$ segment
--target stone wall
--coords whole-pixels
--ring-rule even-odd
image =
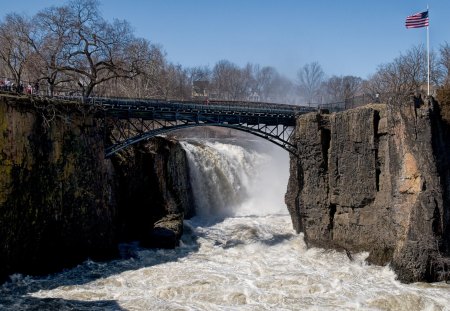
[[[369,251],[368,262],[382,265],[390,263],[402,281],[436,281],[448,278],[449,260],[449,175],[449,144],[442,135],[444,125],[435,102],[424,103],[416,99],[384,105],[371,105],[333,114],[312,113],[298,118],[294,140],[300,152],[300,158],[291,157],[291,171],[286,200],[296,231],[304,232],[307,245],[357,252]]]

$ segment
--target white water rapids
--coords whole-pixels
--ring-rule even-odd
[[[209,142],[205,143],[185,142],[184,146],[190,159],[191,174],[199,216],[186,222],[182,245],[174,250],[145,250],[133,245],[123,245],[124,251],[135,253],[131,258],[99,263],[88,261],[75,268],[44,277],[12,276],[12,281],[0,287],[0,309],[15,310],[450,310],[450,285],[443,283],[428,284],[420,283],[405,285],[397,281],[395,275],[389,267],[369,266],[364,261],[366,254],[357,254],[351,262],[345,254],[313,248],[307,250],[302,236],[295,233],[283,201],[288,175],[288,155],[283,151],[267,146],[257,151],[230,143]]]

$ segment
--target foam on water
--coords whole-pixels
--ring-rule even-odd
[[[17,275],[0,289],[0,309],[13,306],[19,310],[35,310],[37,305],[46,310],[184,310],[450,310],[450,285],[442,283],[430,284],[421,283],[406,285],[398,282],[394,273],[388,267],[370,266],[365,263],[366,254],[356,254],[352,262],[345,254],[313,248],[307,249],[302,236],[295,233],[283,202],[287,179],[287,155],[249,151],[236,145],[216,143],[202,145],[186,142],[185,147],[191,162],[191,174],[195,180],[197,206],[200,216],[186,221],[181,246],[173,250],[146,250],[128,246],[136,254],[132,258],[104,263],[86,262],[76,268],[42,278],[21,276]],[[220,214],[221,218],[211,222],[209,217]]]
[[[31,293],[32,297],[90,301],[105,300],[115,300],[125,310],[337,310],[449,310],[450,286],[443,284],[419,284],[405,285],[398,282],[393,272],[387,267],[369,266],[364,263],[365,254],[360,254],[350,261],[345,254],[306,247],[302,235],[295,234],[290,228],[290,216],[273,215],[265,216],[232,217],[212,226],[205,226],[201,219],[194,219],[186,223],[192,232],[185,236],[183,246],[173,251],[163,251],[173,256],[173,260],[126,271],[79,285],[61,286],[51,290],[42,290]],[[162,251],[140,250],[134,260],[145,261],[158,255]],[[98,268],[101,275],[101,269],[109,269],[108,265]]]

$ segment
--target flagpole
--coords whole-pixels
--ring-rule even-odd
[[[425,12],[421,12],[413,14],[414,15],[407,16],[405,24],[407,29],[408,28],[419,28],[426,27],[427,37],[427,96],[430,96],[430,54],[429,31],[429,7],[427,3],[427,9]]]
[[[429,26],[427,26],[427,95],[430,96],[430,60],[429,43]],[[428,5],[427,3],[427,7],[428,17],[429,15],[429,10]]]

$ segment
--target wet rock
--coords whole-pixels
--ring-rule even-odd
[[[184,150],[178,141],[159,137],[155,138],[147,142],[131,146],[118,154],[111,159],[115,170],[118,184],[118,211],[121,223],[121,237],[126,240],[148,240],[148,234],[153,230],[155,225],[167,217],[171,218],[177,215],[189,217],[193,216],[193,198],[189,178],[186,155]],[[174,237],[179,238],[178,233]]]
[[[181,237],[183,233],[183,214],[171,214],[161,219],[155,223],[152,229],[148,238],[142,241],[142,245],[146,247],[160,248],[171,249],[179,246],[179,242]]]

